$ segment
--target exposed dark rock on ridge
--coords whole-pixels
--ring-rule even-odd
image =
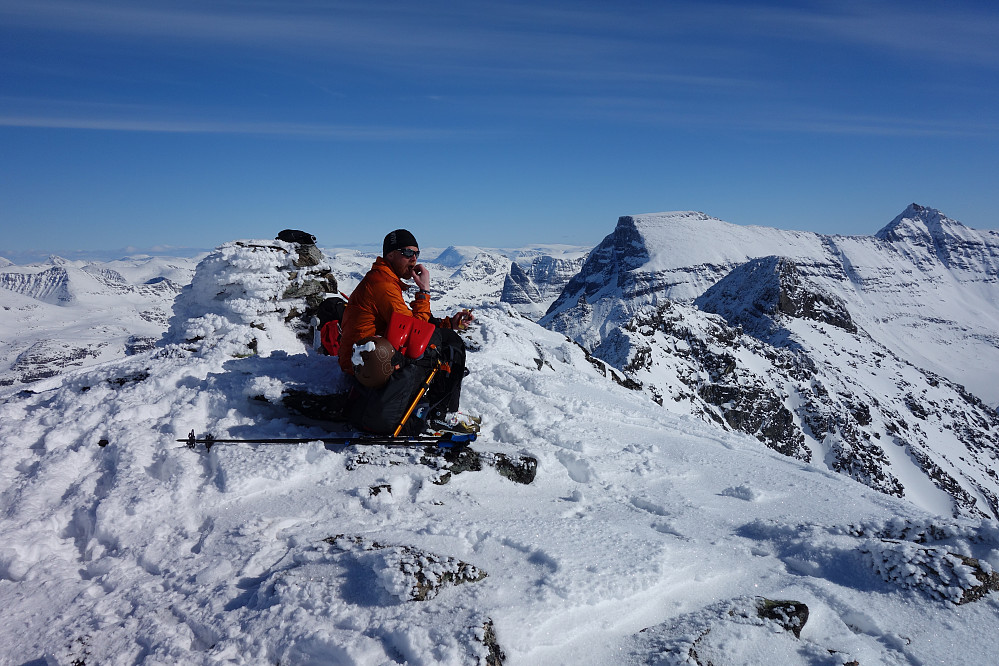
[[[722,315],[733,326],[741,326],[755,336],[763,338],[773,335],[780,327],[780,318],[787,317],[812,320],[840,328],[850,333],[857,333],[857,328],[843,300],[826,292],[799,272],[794,261],[784,257],[767,257],[752,260],[733,270],[728,277],[715,284],[693,303],[705,311]]]

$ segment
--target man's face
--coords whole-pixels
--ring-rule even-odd
[[[390,266],[395,274],[401,279],[413,279],[412,269],[417,265],[419,252],[419,248],[414,246],[409,246],[403,249],[413,251],[413,256],[409,257],[404,256],[400,250],[393,250],[384,258]]]

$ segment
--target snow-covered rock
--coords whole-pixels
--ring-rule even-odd
[[[312,253],[313,245],[298,246],[280,241],[235,241],[221,246],[198,264],[193,280],[177,297],[169,329],[164,337],[164,344],[181,344],[191,350],[221,347],[223,352],[234,356],[258,354],[265,355],[276,349],[294,349],[297,341],[302,352],[313,337],[308,332],[309,311],[315,309],[329,295],[337,294],[338,285],[327,264],[318,260]]]

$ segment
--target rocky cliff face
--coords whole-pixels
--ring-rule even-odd
[[[828,237],[730,226],[699,214],[623,217],[541,322],[589,346],[594,356],[624,371],[669,410],[693,414],[755,436],[780,453],[845,474],[886,494],[906,497],[934,512],[999,517],[999,421],[996,411],[959,383],[923,364],[928,355],[940,359],[972,352],[977,363],[995,369],[978,351],[991,343],[959,308],[949,308],[950,319],[926,315],[948,309],[927,294],[980,305],[975,316],[995,316],[986,307],[996,283],[997,244],[993,233],[970,230],[932,210],[912,205],[874,238]],[[794,256],[766,255],[737,262],[739,256],[779,245]],[[923,348],[927,341],[957,332],[947,351]],[[921,352],[910,356],[894,337],[908,338]],[[725,273],[703,291],[700,287],[710,274]],[[705,238],[687,240],[701,225]],[[961,375],[961,362],[951,365]],[[680,297],[701,291],[691,300]]]
[[[811,279],[802,275],[794,261],[785,257],[767,257],[751,260],[736,268],[694,301],[694,305],[706,311],[721,314],[730,325],[743,327],[753,336],[763,340],[773,339],[781,330],[781,323],[788,318],[798,318],[828,324],[854,334],[858,330],[843,300],[827,292]]]
[[[544,254],[513,261],[508,274],[505,279],[500,300],[514,306],[520,313],[533,318],[540,318],[558,297],[572,278],[577,275],[585,260],[582,256],[569,258],[557,257]]]

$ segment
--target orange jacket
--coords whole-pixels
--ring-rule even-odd
[[[372,267],[349,297],[342,319],[339,358],[340,369],[349,374],[353,374],[352,356],[354,343],[372,335],[385,335],[393,312],[400,312],[428,322],[431,316],[429,294],[417,294],[408,307],[402,295],[407,286],[397,277],[388,263],[378,256]]]

